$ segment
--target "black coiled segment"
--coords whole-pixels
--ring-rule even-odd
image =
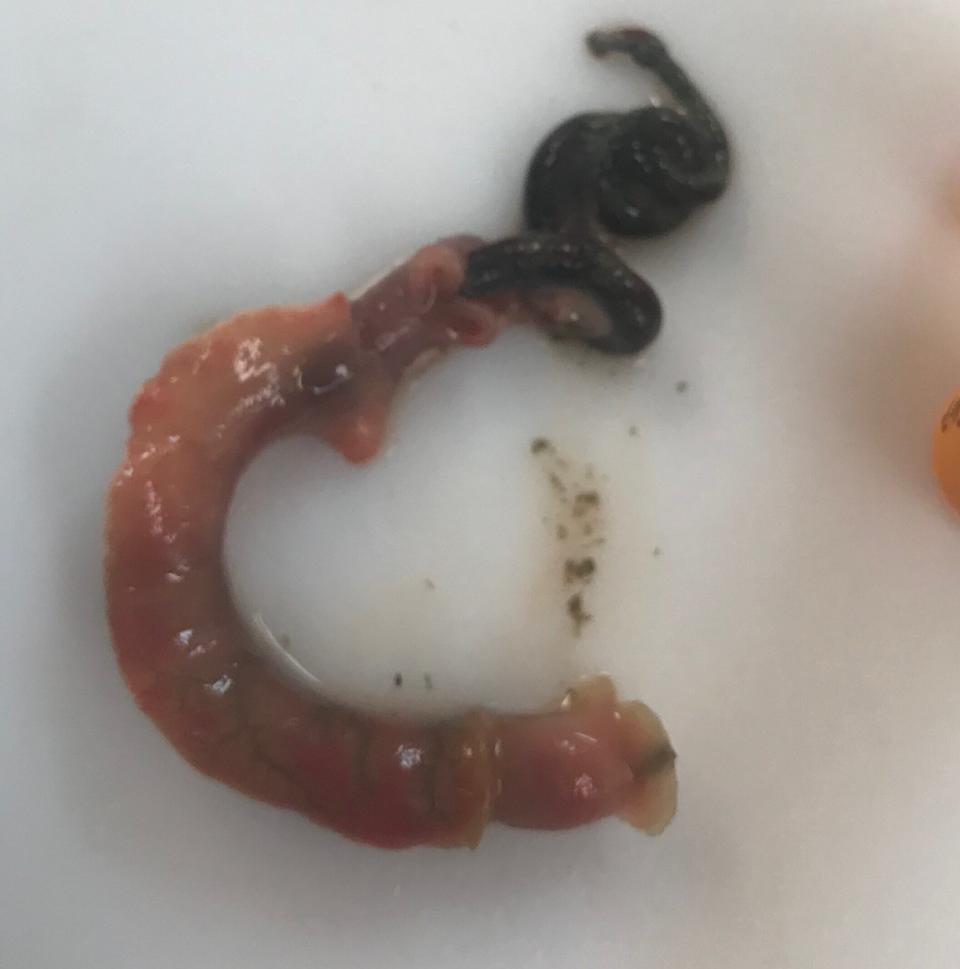
[[[730,150],[723,127],[702,95],[655,35],[640,28],[590,33],[586,45],[596,57],[622,52],[656,76],[668,89],[677,107],[646,106],[626,113],[594,113],[575,116],[552,131],[536,150],[527,175],[524,208],[529,233],[480,248],[470,256],[464,296],[492,295],[502,288],[522,293],[560,287],[578,290],[593,300],[606,313],[607,332],[598,335],[593,328],[574,335],[588,345],[608,354],[635,354],[646,348],[660,332],[661,306],[652,288],[615,254],[600,234],[637,238],[664,234],[681,224],[696,208],[721,196],[730,177]]]
[[[591,298],[601,309],[605,322],[605,331],[600,333],[581,332],[577,338],[601,352],[619,355],[636,354],[650,344],[659,333],[662,317],[660,301],[650,285],[626,266],[613,251],[598,241],[587,237],[567,237],[557,234],[529,233],[519,237],[503,240],[476,250],[468,257],[467,280],[462,291],[467,298],[487,296],[507,289],[534,294],[539,290],[577,289]]]

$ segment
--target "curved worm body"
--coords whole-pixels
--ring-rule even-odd
[[[648,283],[629,269],[611,250],[598,241],[590,238],[577,239],[542,233],[529,233],[523,236],[491,244],[471,253],[467,265],[467,279],[460,293],[467,297],[480,297],[506,289],[514,291],[534,316],[540,317],[557,336],[569,335],[602,352],[619,355],[638,353],[651,343],[659,333],[662,317],[659,299]]]
[[[464,295],[482,295],[504,280],[519,279],[532,288],[565,286],[570,290],[587,290],[602,307],[606,328],[599,333],[581,299],[572,306],[535,298],[532,309],[553,322],[556,330],[607,354],[636,354],[649,346],[660,332],[661,306],[652,288],[597,237],[600,231],[624,238],[662,235],[681,224],[696,208],[721,196],[730,176],[730,150],[724,129],[703,96],[656,36],[637,27],[589,34],[586,45],[596,57],[621,52],[663,81],[677,104],[675,108],[648,106],[625,113],[589,113],[572,118],[552,131],[537,149],[528,170],[525,192],[526,235],[494,244],[472,255]]]
[[[651,833],[663,829],[674,813],[675,799],[674,755],[660,721],[642,704],[618,702],[610,681],[601,678],[572,689],[555,710],[538,715],[498,716],[480,710],[438,724],[374,717],[300,691],[259,657],[229,595],[221,554],[225,518],[236,480],[253,454],[275,435],[292,432],[312,435],[355,463],[373,459],[383,442],[390,405],[408,369],[428,356],[462,345],[483,346],[497,335],[513,305],[503,298],[465,298],[466,266],[478,251],[479,240],[461,236],[426,248],[353,301],[340,294],[307,306],[269,308],[236,316],[172,351],[132,403],[127,453],[110,486],[107,502],[105,574],[109,620],[119,665],[139,705],[192,765],[252,796],[299,812],[354,839],[381,846],[476,845],[488,820],[532,828],[567,828],[614,814]]]
[[[641,237],[661,235],[680,225],[697,207],[720,197],[730,176],[730,152],[725,130],[700,92],[654,34],[636,27],[615,31],[591,33],[586,40],[589,50],[598,57],[621,52],[662,81],[676,102],[675,109],[652,105],[624,113],[589,113],[571,119],[550,133],[537,150],[529,167],[525,199],[526,220],[531,230],[584,233],[598,225],[616,236]]]

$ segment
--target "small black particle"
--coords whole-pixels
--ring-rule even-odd
[[[587,581],[592,577],[596,570],[596,561],[591,557],[587,557],[580,559],[567,559],[564,566],[564,573],[565,583],[570,584],[579,581]]]
[[[688,390],[689,386],[688,382],[685,380],[679,380],[675,385],[675,389],[676,393],[681,394],[685,393]]]
[[[435,584],[432,579],[428,578],[424,578],[424,584],[427,589],[432,591],[436,588]]]
[[[402,674],[398,672],[394,676],[393,680],[395,687],[402,687],[403,683],[403,678]]]
[[[590,510],[599,506],[600,502],[600,497],[597,491],[592,490],[578,493],[575,497],[573,513],[575,517],[582,517]]]
[[[653,549],[653,556],[659,558],[662,554],[662,549],[658,546]]]
[[[423,678],[425,687],[428,691],[433,689],[433,681],[431,676],[429,673],[425,673]]]
[[[535,455],[551,449],[552,445],[548,439],[542,437],[538,437],[531,442],[530,449],[531,453]]]
[[[635,437],[639,436],[639,430],[637,425],[631,425],[628,430],[629,437]]]
[[[592,617],[586,612],[581,594],[577,593],[569,598],[567,602],[567,611],[573,621],[575,635],[579,635],[584,624],[590,621]]]

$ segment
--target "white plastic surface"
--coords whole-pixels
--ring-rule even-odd
[[[960,703],[960,524],[941,507],[928,471],[928,437],[940,404],[960,379],[960,223],[950,209],[960,168],[960,5],[945,0],[544,2],[286,2],[36,3],[7,4],[0,40],[0,313],[3,326],[3,674],[0,678],[0,965],[14,969],[239,969],[333,967],[700,969],[954,969],[960,961]],[[513,228],[528,153],[550,125],[580,109],[631,104],[642,88],[629,65],[593,64],[578,47],[586,28],[637,18],[660,30],[719,107],[737,144],[737,178],[727,198],[672,237],[631,250],[667,306],[666,331],[643,369],[608,378],[523,338],[428,374],[399,410],[388,461],[369,472],[371,497],[425,538],[417,568],[449,570],[463,595],[466,549],[535,564],[539,546],[523,531],[540,501],[525,449],[531,434],[548,433],[609,477],[611,546],[597,585],[596,621],[558,660],[545,638],[516,670],[504,644],[437,643],[403,662],[436,671],[435,696],[498,696],[509,704],[572,669],[604,667],[661,713],[680,753],[681,813],[663,838],[651,841],[614,822],[560,836],[491,829],[477,852],[375,852],[249,800],[192,772],[132,704],[116,671],[105,627],[99,569],[103,489],[122,450],[127,402],[166,349],[206,322],[263,302],[304,300],[359,282],[428,239],[465,228],[493,236]],[[390,492],[463,432],[467,399],[492,423],[477,429],[464,489],[516,480],[486,504],[472,491],[454,543],[436,540],[426,506]],[[393,696],[387,650],[354,667],[333,643],[326,673],[346,691]],[[290,449],[288,469],[323,482],[341,530],[355,522],[347,471],[320,476],[321,457]],[[306,522],[325,530],[327,503],[294,522],[260,520],[284,549]],[[244,488],[309,490],[257,464]],[[448,528],[455,504],[432,479],[426,492]],[[517,353],[528,363],[529,381],[513,380]],[[328,562],[315,557],[318,589]]]

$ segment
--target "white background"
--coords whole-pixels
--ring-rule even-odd
[[[940,404],[960,378],[960,235],[950,171],[960,172],[960,5],[934,0],[769,0],[605,2],[318,2],[8,3],[0,36],[0,319],[2,323],[2,673],[0,681],[0,963],[12,969],[222,967],[564,967],[946,969],[960,963],[960,757],[959,525],[940,505],[928,471],[928,437]],[[589,655],[662,713],[680,753],[681,811],[670,831],[654,842],[614,823],[559,836],[492,829],[478,851],[387,854],[350,844],[293,816],[250,802],[190,771],[132,705],[116,672],[104,624],[99,568],[102,491],[122,449],[127,401],[164,351],[194,327],[247,305],[308,299],[363,280],[384,263],[447,230],[502,234],[515,220],[524,161],[546,128],[577,109],[629,104],[637,88],[630,70],[592,64],[577,45],[587,27],[639,19],[660,30],[720,107],[737,144],[737,180],[725,201],[672,238],[634,251],[668,305],[668,329],[644,370],[619,390],[622,422],[642,421],[644,474],[652,481],[644,526],[664,548],[655,607],[641,633],[628,606],[611,606],[610,634],[594,636]],[[638,584],[651,569],[647,547],[635,551]],[[603,399],[580,427],[611,419]],[[509,424],[510,395],[490,418]]]

